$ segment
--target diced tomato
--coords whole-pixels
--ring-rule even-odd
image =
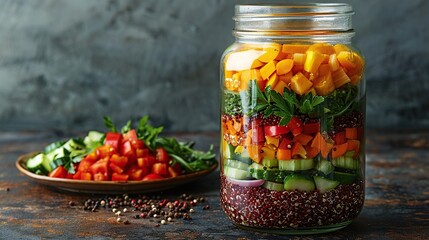
[[[160,147],[156,149],[156,159],[160,162],[166,163],[168,162],[170,157],[169,156],[167,152],[164,148]]]
[[[292,157],[295,158],[295,157],[305,159],[307,154],[305,149],[304,148],[301,143],[297,142],[295,142],[292,147],[291,152],[292,150]]]
[[[134,149],[143,149],[145,147],[143,141],[139,140],[133,140],[131,141],[131,145],[132,145]]]
[[[83,172],[87,172],[91,166],[94,162],[91,162],[93,161],[86,159],[88,158],[84,158],[79,164],[77,169],[79,170],[77,171]]]
[[[151,157],[150,155],[145,157],[139,158],[138,157],[137,162],[138,166],[142,168],[143,167],[152,167],[152,166],[156,161],[156,160],[152,155]]]
[[[265,125],[264,130],[265,135],[270,136],[276,136],[288,133],[290,131],[288,127],[286,126],[266,126]]]
[[[78,180],[82,179],[81,178],[81,173],[83,172],[78,171],[73,175],[73,179]]]
[[[92,180],[92,174],[88,172],[82,172],[81,175],[81,180]]]
[[[132,142],[130,141],[137,141],[138,139],[137,133],[136,133],[135,129],[132,129],[123,135],[124,139],[124,140]]]
[[[110,162],[109,166],[112,171],[112,172],[120,174],[123,173],[124,169],[119,166],[118,167],[115,163],[111,162]]]
[[[116,151],[118,151],[121,143],[122,141],[122,134],[113,132],[108,132],[106,135],[105,142],[104,140],[104,145],[113,147]]]
[[[262,127],[255,127],[251,129],[252,133],[252,143],[256,144],[260,143],[264,143],[265,141],[264,128]]]
[[[89,170],[94,176],[94,180],[95,178],[95,174],[100,173],[104,175],[107,178],[109,174],[109,162],[107,158],[103,159],[102,159],[93,164],[89,169]]]
[[[167,169],[167,164],[165,163],[156,163],[152,165],[152,169],[151,172],[162,176],[166,176],[168,172]]]
[[[290,130],[295,137],[303,131],[303,125],[301,120],[297,117],[292,117],[292,118],[288,124],[289,125],[287,125]]]
[[[151,180],[164,179],[164,177],[154,173],[151,173],[147,175],[141,180],[146,181]]]
[[[113,173],[112,175],[112,179],[110,180],[115,181],[119,181],[123,182],[128,180],[129,176],[130,175],[125,174]]]
[[[136,165],[135,165],[128,169],[127,174],[129,175],[129,179],[132,180],[138,180],[136,181],[142,180],[142,179],[145,175],[149,173],[149,168],[141,168]]]
[[[137,158],[136,157],[135,151],[130,141],[126,141],[122,143],[121,154],[122,156],[126,156],[128,159],[128,165],[130,166],[135,162]]]
[[[333,135],[333,139],[336,145],[337,143],[337,145],[345,143],[347,141],[345,132],[343,131],[336,133]]]
[[[136,149],[136,157],[138,158],[145,157],[149,155],[149,149]]]
[[[316,122],[312,123],[307,123],[303,125],[303,133],[306,134],[310,135],[315,133],[320,132],[320,124],[319,122]]]
[[[278,148],[281,149],[288,149],[290,150],[292,146],[292,140],[288,138],[283,138]]]
[[[96,150],[97,155],[99,159],[106,158],[104,157],[109,157],[115,153],[115,149],[113,147],[109,146],[107,146],[103,145],[103,146],[98,147]]]
[[[110,162],[123,169],[124,169],[128,162],[128,158],[125,156],[120,156],[117,154],[113,154],[110,159]]]
[[[58,166],[58,167],[54,169],[54,170],[50,172],[48,176],[54,178],[66,178],[68,173],[68,171],[62,166]]]
[[[107,178],[103,173],[99,172],[100,173],[96,173],[93,175],[94,181],[104,181],[108,180]]]

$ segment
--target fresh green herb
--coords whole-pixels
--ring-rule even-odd
[[[311,93],[309,93],[302,96],[299,103],[299,112],[303,114],[307,114],[312,115],[316,114],[319,108],[316,106],[318,106],[325,101],[324,97],[320,96],[316,96]]]
[[[149,118],[150,117],[146,116],[140,119],[139,124],[136,130],[139,139],[144,141],[145,145],[152,150],[156,150],[156,138],[157,140],[159,134],[163,131],[163,127],[158,127],[156,128],[148,124]]]
[[[213,153],[213,145],[211,145],[209,151],[205,152],[197,151],[192,149],[194,143],[192,142],[182,143],[184,142],[179,142],[174,138],[158,138],[156,141],[158,147],[163,147],[173,159],[181,165],[188,172],[192,172],[204,170],[209,169],[216,161],[215,157],[217,156]]]
[[[117,132],[117,130],[111,118],[106,116],[103,117],[103,118],[105,126],[109,129],[109,131],[113,132]]]
[[[121,129],[121,133],[124,134],[131,130],[132,121],[130,119]]]
[[[235,115],[241,113],[242,113],[243,109],[242,108],[241,97],[239,94],[228,91],[225,91],[224,98],[224,112],[229,115]]]

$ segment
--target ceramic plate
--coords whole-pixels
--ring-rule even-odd
[[[19,171],[34,181],[44,185],[71,192],[92,193],[112,194],[125,193],[144,193],[161,191],[173,188],[180,185],[196,180],[210,173],[216,169],[218,164],[217,163],[209,169],[207,170],[197,172],[179,176],[174,178],[148,181],[129,181],[125,182],[109,181],[98,182],[94,181],[54,178],[38,175],[31,172],[26,168],[26,163],[28,159],[37,154],[36,152],[31,153],[20,156],[16,162],[16,166]]]

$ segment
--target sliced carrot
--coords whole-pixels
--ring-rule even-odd
[[[284,75],[279,75],[279,81],[282,81],[286,83],[287,84],[289,84],[291,81],[292,76],[293,78],[293,72],[291,71],[289,72]]]
[[[325,76],[321,76],[317,78],[313,81],[314,85],[314,87],[318,95],[325,96],[329,94],[335,90],[335,86],[333,81],[332,76],[330,72],[328,72]]]
[[[295,142],[292,147],[291,151],[292,157],[296,157],[300,158],[305,159],[307,154],[305,149],[301,143],[297,142]]]
[[[276,68],[276,73],[279,75],[283,75],[291,71],[293,67],[294,63],[295,62],[291,59],[284,59],[286,60],[281,60],[281,61],[277,63]]]
[[[288,160],[292,159],[292,157],[291,150],[287,149],[278,149],[277,152],[277,159],[280,160]]]
[[[275,73],[273,73],[269,78],[268,83],[267,81],[266,87],[270,86],[272,89],[275,88],[276,85],[278,81],[278,75]]]
[[[250,69],[253,69],[258,68],[264,65],[265,64],[257,59],[255,59],[252,63],[250,67]]]
[[[302,95],[308,91],[312,87],[313,83],[309,80],[300,72],[299,72],[291,78],[291,89],[297,93],[297,94]]]
[[[263,79],[268,79],[271,75],[276,69],[276,61],[270,61],[264,66],[260,69],[260,72]]]
[[[324,139],[320,132],[317,132],[311,144],[312,149],[313,148],[317,148],[319,151],[320,152],[322,144],[322,141],[324,141]]]
[[[347,141],[346,143],[338,145],[334,145],[333,149],[332,150],[332,158],[337,158],[344,155],[347,151],[348,145]]]
[[[357,128],[345,128],[345,136],[347,139],[351,139],[353,140],[357,139]]]
[[[284,89],[288,86],[286,85],[288,84],[283,81],[278,81],[276,85],[273,90],[277,92],[283,96],[284,92]]]
[[[305,146],[306,145],[314,138],[310,135],[307,135],[302,133],[294,137],[294,141],[298,142]]]
[[[275,60],[280,61],[288,58],[289,54],[285,53],[281,51],[280,51],[276,58],[275,59]]]

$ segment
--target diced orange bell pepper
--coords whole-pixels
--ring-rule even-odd
[[[348,144],[347,151],[354,151],[354,153],[353,157],[355,158],[359,155],[360,149],[360,141],[356,140],[348,140],[347,143]]]
[[[288,160],[292,159],[292,157],[291,150],[287,149],[278,149],[277,152],[277,159],[280,160]]]
[[[295,142],[292,147],[291,151],[292,157],[296,158],[294,157],[305,159],[307,155],[306,151],[302,144],[298,142]]]
[[[248,149],[247,149],[249,154],[250,160],[251,158],[254,162],[259,163],[262,161],[263,156],[261,152],[262,146],[260,145],[255,145],[251,144],[253,145],[247,145]]]
[[[344,155],[347,151],[348,145],[347,141],[346,143],[338,145],[334,145],[333,149],[332,150],[332,158],[337,158]]]
[[[322,157],[326,159],[331,151],[334,145],[331,143],[327,142],[324,140],[323,139],[321,146],[321,153]]]
[[[310,147],[312,146],[307,146],[305,147],[307,154],[307,158],[313,158],[317,156],[319,154],[320,150],[321,149]]]

